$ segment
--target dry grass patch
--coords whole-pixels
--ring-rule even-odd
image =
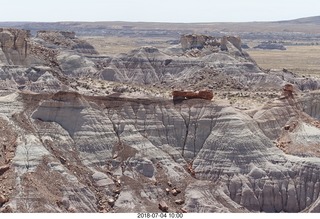
[[[265,69],[280,69],[285,68],[291,71],[298,73],[302,75],[307,75],[320,76],[320,48],[319,44],[314,46],[286,46],[287,50],[283,51],[279,50],[248,50],[248,52],[252,58],[256,61],[258,65]]]

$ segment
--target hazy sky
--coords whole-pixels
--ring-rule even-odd
[[[249,21],[264,21],[283,20],[320,15],[320,0],[0,0],[0,21],[44,21],[42,22],[53,21],[146,21],[169,22],[228,22],[232,21],[236,22]]]

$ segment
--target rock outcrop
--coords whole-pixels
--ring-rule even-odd
[[[3,33],[18,34],[17,41],[18,49],[16,53],[22,54],[19,59],[11,60],[10,49],[6,49],[2,59],[5,64],[18,64],[22,66],[1,67],[0,71],[1,77],[8,79],[0,81],[0,86],[15,88],[25,91],[37,91],[42,89],[47,92],[62,90],[68,90],[68,84],[72,82],[75,77],[79,77],[129,83],[140,85],[152,85],[156,87],[164,87],[176,89],[182,89],[199,90],[217,88],[224,90],[232,89],[237,90],[245,87],[260,91],[267,86],[266,90],[278,90],[284,83],[289,82],[295,84],[300,90],[313,90],[319,88],[319,83],[313,79],[300,78],[296,75],[285,76],[288,72],[279,72],[275,74],[267,74],[260,69],[247,53],[241,50],[241,41],[239,37],[227,36],[220,38],[202,35],[185,35],[181,37],[181,52],[168,53],[153,47],[144,47],[134,50],[128,54],[123,54],[112,58],[96,55],[91,45],[82,47],[86,42],[78,39],[74,32],[48,31],[39,31],[35,38],[29,36],[27,31],[10,30],[3,29]],[[34,72],[37,76],[38,80],[34,79]],[[32,73],[26,75],[26,71]],[[26,50],[22,50],[24,45]],[[25,59],[21,57],[26,55]],[[33,77],[32,81],[29,76]]]
[[[242,50],[241,45],[241,40],[239,37],[231,36],[224,36],[220,38],[211,36],[203,35],[198,35],[195,34],[191,35],[182,35],[180,39],[181,46],[183,50],[198,49],[203,49],[206,47],[217,47],[224,51],[228,50],[227,45],[229,43],[230,43],[236,48],[241,51]]]
[[[8,65],[20,65],[25,64],[25,59],[27,58],[28,52],[28,41],[30,37],[30,31],[24,30],[15,29],[7,28],[9,29],[4,28],[0,28],[0,63],[2,63]]]
[[[292,84],[285,84],[283,88],[283,95],[286,97],[291,97],[291,98],[293,97],[294,89]]]
[[[203,54],[198,57],[190,57],[190,54],[194,51],[191,49],[181,53],[180,58],[173,54],[168,54],[155,48],[145,47],[133,51],[128,54],[116,57],[106,63],[99,73],[101,78],[116,81],[127,82],[141,84],[148,84],[159,83],[165,85],[175,84],[180,82],[179,86],[183,86],[189,80],[196,75],[195,72],[200,71],[210,66],[217,71],[221,70],[224,74],[231,75],[239,80],[247,81],[245,73],[258,73],[263,74],[256,64],[246,57],[243,52],[239,50],[228,41],[228,52],[223,52],[218,48],[217,52],[212,52],[212,46],[208,46],[208,49],[203,49],[199,52]],[[205,89],[208,87],[203,87],[200,89]],[[258,78],[262,78],[260,74]]]
[[[228,43],[231,43],[234,47],[240,51],[242,50],[241,44],[241,40],[240,37],[232,36],[225,36],[221,38],[221,46],[220,44],[221,50],[227,51],[228,49]]]
[[[160,86],[167,86],[176,89],[185,89],[196,90],[207,89],[215,85],[221,81],[221,85],[220,89],[225,89],[229,86],[233,89],[240,89],[246,87],[254,90],[261,91],[266,88],[269,90],[279,90],[284,83],[288,82],[292,83],[301,88],[308,87],[307,89],[317,89],[320,83],[315,79],[306,80],[300,76],[286,72],[278,72],[270,74],[261,70],[257,64],[250,57],[246,52],[241,49],[241,42],[240,38],[232,36],[227,36],[220,38],[202,35],[183,35],[181,38],[181,45],[180,52],[170,52],[152,47],[144,47],[131,51],[130,53],[117,56],[112,59],[107,59],[104,63],[100,60],[99,70],[97,74],[91,73],[89,75],[99,75],[100,78],[106,80],[147,85],[152,84]]]
[[[74,50],[80,53],[89,54],[97,54],[97,53],[93,46],[86,42],[77,38],[75,32],[59,31],[38,31],[37,34],[37,38],[39,38],[43,40],[47,43],[57,47],[67,48],[73,50]]]
[[[198,35],[192,34],[194,35],[182,35],[180,39],[180,42],[183,50],[196,49],[202,49],[206,46],[210,46],[215,47],[215,46],[219,47],[221,44],[219,38],[214,37],[212,36],[202,35]]]

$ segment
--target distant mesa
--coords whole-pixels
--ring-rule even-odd
[[[274,43],[269,41],[267,42],[263,42],[257,46],[253,47],[256,49],[272,50],[286,50],[286,47],[279,43]]]
[[[218,47],[223,51],[227,51],[228,49],[227,44],[230,43],[239,50],[241,51],[241,40],[239,37],[233,36],[225,36],[221,38],[210,36],[198,34],[185,34],[187,35],[182,35],[180,39],[181,46],[183,50],[194,49],[202,49],[208,47]]]
[[[243,49],[249,49],[250,48],[247,44],[243,43],[241,45],[242,50]]]
[[[63,38],[75,39],[76,37],[75,32],[71,31],[46,31],[42,30],[37,32],[37,37],[40,37],[44,35],[48,35],[48,34],[53,36],[54,35],[59,36],[63,36]]]
[[[211,46],[219,46],[221,45],[220,40],[212,36],[200,35],[190,34],[186,34],[188,35],[182,35],[180,39],[180,42],[183,50],[192,49],[202,49],[206,46],[210,45]]]

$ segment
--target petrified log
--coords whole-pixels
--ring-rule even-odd
[[[198,98],[202,99],[211,100],[213,97],[213,92],[208,90],[203,90],[198,92],[188,91],[173,91],[172,93],[173,99],[191,99]]]

